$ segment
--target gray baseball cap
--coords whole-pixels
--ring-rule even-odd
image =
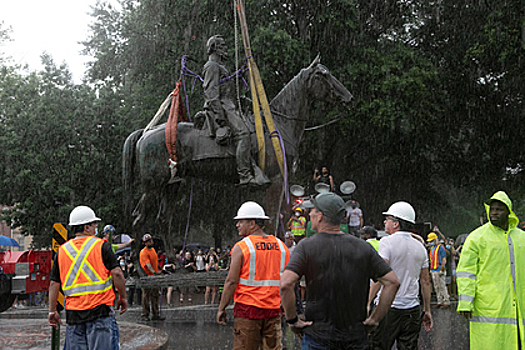
[[[334,193],[330,192],[326,193],[322,193],[311,199],[310,200],[315,208],[328,218],[338,220],[342,220],[345,216],[345,204],[342,198]]]

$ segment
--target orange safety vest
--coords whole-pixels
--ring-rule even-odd
[[[430,258],[430,269],[433,270],[437,269],[438,268],[440,263],[439,260],[439,248],[443,245],[439,244],[438,245],[432,248],[431,247]]]
[[[274,236],[269,235],[265,237],[255,235],[251,235],[236,244],[241,250],[244,260],[240,273],[239,280],[234,296],[234,301],[242,304],[254,306],[263,309],[279,309],[281,301],[279,288],[280,278],[282,273],[290,258],[290,253],[288,249],[282,242]]]
[[[66,310],[88,310],[100,305],[105,304],[110,306],[114,305],[115,295],[112,289],[112,278],[109,272],[104,265],[102,257],[102,246],[104,242],[102,239],[91,236],[87,236],[70,240],[61,246],[58,253],[58,260],[62,289],[66,298]]]

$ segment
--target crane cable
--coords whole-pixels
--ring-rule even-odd
[[[234,31],[235,49],[235,62],[236,72],[239,72],[239,49],[238,40],[239,42],[238,33],[238,25],[235,4],[233,7],[234,24],[234,28],[235,32]],[[236,80],[235,78],[236,86],[236,94],[238,107],[245,122],[246,124],[246,119],[244,114],[243,111],[240,98],[240,93],[239,80],[241,76],[240,74],[236,76]]]

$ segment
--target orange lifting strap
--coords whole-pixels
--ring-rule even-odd
[[[177,163],[176,147],[177,135],[178,121],[188,121],[187,115],[184,106],[180,92],[180,88],[182,84],[182,79],[180,79],[176,86],[171,95],[172,96],[171,103],[170,111],[168,119],[165,130],[165,140],[167,149],[170,156],[170,160]]]

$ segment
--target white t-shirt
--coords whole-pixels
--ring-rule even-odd
[[[205,269],[205,265],[204,258],[202,255],[196,255],[195,260],[195,264],[198,272]]]
[[[125,243],[131,240],[131,237],[129,235],[125,234],[121,234],[121,243]]]
[[[408,309],[419,305],[419,278],[422,268],[429,268],[429,259],[425,247],[407,232],[399,231],[391,235],[381,239],[379,245],[379,255],[383,258],[389,261],[391,267],[398,278],[401,284],[391,307],[401,309]],[[379,298],[379,294],[375,301],[377,305]]]
[[[360,217],[363,215],[361,209],[357,208],[353,209],[350,209],[347,214],[348,217],[349,215],[349,225],[352,226],[360,226]]]

